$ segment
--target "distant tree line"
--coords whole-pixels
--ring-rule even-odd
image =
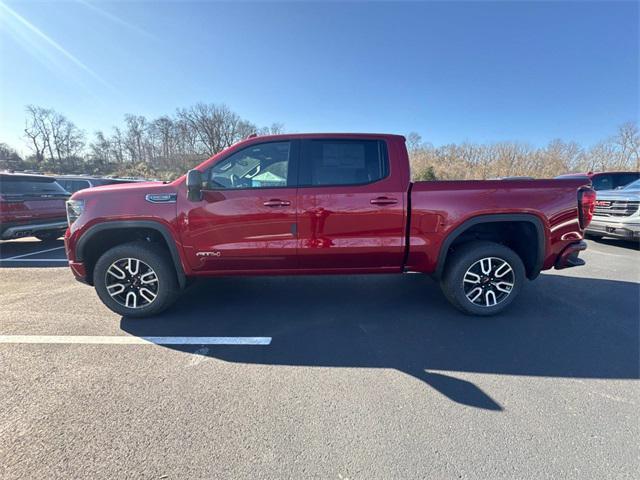
[[[240,116],[225,105],[199,103],[190,107],[177,109],[175,114],[149,119],[144,116],[127,114],[121,126],[114,126],[110,132],[96,131],[91,139],[87,139],[86,133],[63,115],[51,109],[30,105],[26,107],[24,137],[31,154],[23,158],[9,145],[0,142],[0,170],[31,171],[61,174],[82,174],[132,176],[167,179],[174,178],[207,158],[253,133],[264,134],[283,133],[284,127],[279,123],[260,128]],[[630,122],[620,126],[615,135],[590,147],[557,139],[541,148],[518,142],[472,143],[450,144],[437,147],[423,141],[418,133],[410,133],[407,138],[413,178],[419,180],[485,179],[509,176],[529,176],[537,178],[549,178],[562,173],[595,170],[638,170],[640,162],[640,134],[637,122]]]
[[[560,174],[574,172],[636,170],[640,169],[640,132],[637,123],[630,122],[621,125],[615,135],[588,148],[582,146],[575,142],[569,142],[559,139],[553,140],[543,147],[535,147],[525,143],[515,142],[500,142],[484,144],[472,143],[450,144],[437,147],[422,141],[420,134],[412,133],[407,136],[407,146],[411,160],[413,179],[418,180],[429,180],[484,179],[511,176],[528,176],[536,178],[551,178]]]
[[[113,127],[111,132],[97,131],[88,141],[85,132],[64,116],[54,110],[32,105],[27,106],[24,133],[27,146],[32,153],[24,159],[14,149],[6,144],[0,144],[0,169],[25,170],[61,174],[86,174],[174,178],[209,157],[253,133],[262,134],[282,133],[283,126],[277,123],[261,128],[242,118],[225,105],[199,103],[190,107],[178,109],[175,114],[149,119],[144,116],[127,114],[122,125]]]

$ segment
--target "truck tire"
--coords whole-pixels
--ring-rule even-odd
[[[93,278],[96,291],[102,302],[112,311],[122,316],[140,318],[154,315],[163,311],[171,305],[178,297],[179,291],[175,270],[165,251],[160,246],[144,241],[137,241],[116,246],[105,252],[96,262],[93,274]]]
[[[480,316],[487,316],[494,315],[502,311],[512,303],[519,293],[525,281],[525,270],[522,260],[514,251],[503,245],[488,241],[474,241],[460,246],[448,257],[444,272],[440,282],[443,293],[451,304],[466,314]]]

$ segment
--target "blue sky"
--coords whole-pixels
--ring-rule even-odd
[[[639,118],[638,2],[442,2],[346,3],[94,2],[86,1],[60,2],[2,2],[0,8],[0,140],[26,151],[21,135],[26,103],[53,107],[89,133],[121,123],[124,113],[158,116],[199,101],[223,103],[260,126],[281,121],[289,131],[369,131],[398,133],[419,132],[425,140],[438,145],[450,142],[512,140],[541,144],[558,137],[590,144],[612,134],[620,123]]]

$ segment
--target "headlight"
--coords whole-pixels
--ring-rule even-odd
[[[68,224],[70,227],[74,223],[83,212],[85,203],[84,200],[68,200],[66,203],[66,208]]]

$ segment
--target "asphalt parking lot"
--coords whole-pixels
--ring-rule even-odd
[[[318,478],[322,479],[451,478],[638,478],[640,433],[639,344],[640,253],[636,245],[611,241],[589,242],[586,267],[547,272],[528,286],[507,314],[487,319],[469,318],[451,309],[432,280],[421,275],[276,278],[220,278],[195,284],[163,317],[132,321],[107,311],[92,289],[75,282],[65,264],[63,244],[25,240],[0,243],[0,478]],[[157,338],[210,337],[230,339],[229,344],[158,344]],[[83,336],[80,344],[54,343],[66,336]]]

